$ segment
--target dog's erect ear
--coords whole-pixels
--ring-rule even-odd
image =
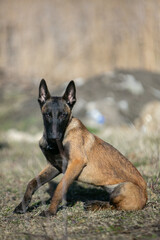
[[[39,92],[38,103],[39,101],[40,105],[43,105],[46,101],[48,99],[51,97],[49,91],[45,80],[43,79],[42,79],[39,86]]]
[[[65,99],[68,105],[72,108],[74,105],[76,101],[76,89],[74,81],[72,79],[68,85],[63,96],[63,99]]]

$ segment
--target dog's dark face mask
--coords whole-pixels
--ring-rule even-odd
[[[43,117],[44,126],[44,130],[45,136],[47,141],[50,142],[57,140],[61,140],[62,142],[65,132],[66,128],[71,118],[71,112],[74,105],[76,101],[76,91],[74,82],[72,80],[68,85],[64,94],[62,97],[51,97],[50,93],[49,93],[47,85],[45,81],[46,80],[41,80],[39,88],[39,97],[38,99],[42,113]]]

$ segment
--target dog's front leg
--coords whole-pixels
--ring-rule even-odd
[[[31,200],[32,196],[37,189],[41,186],[48,182],[59,174],[60,172],[55,168],[49,164],[48,164],[45,169],[42,170],[37,177],[33,178],[28,184],[23,198],[19,205],[15,208],[14,213],[25,213]]]
[[[44,212],[41,213],[42,216],[53,215],[55,215],[56,214],[59,203],[61,202],[64,195],[66,194],[69,187],[72,183],[78,176],[81,172],[85,165],[85,163],[81,160],[73,160],[73,161],[69,163],[66,171],[63,177],[57,187],[54,193],[53,197],[51,201],[51,204],[48,211]]]

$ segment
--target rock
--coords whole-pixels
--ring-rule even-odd
[[[156,101],[160,99],[160,75],[156,73],[153,73],[145,71],[130,71],[118,70],[120,71],[115,71],[101,74],[97,76],[92,77],[88,79],[79,78],[75,79],[75,82],[77,90],[77,102],[73,110],[73,114],[80,119],[86,124],[98,126],[96,118],[99,116],[102,124],[109,126],[115,126],[127,124],[132,124],[139,115],[145,105],[151,101]],[[62,87],[61,85],[57,91],[57,95],[61,95],[64,90],[64,83]],[[92,114],[90,111],[90,106],[92,106]]]
[[[135,120],[135,125],[138,129],[147,134],[160,134],[160,101],[154,101],[145,105],[141,113],[139,118]]]
[[[141,82],[136,80],[134,76],[130,74],[121,74],[120,76],[122,80],[121,82],[117,84],[117,87],[121,90],[127,90],[131,93],[135,95],[139,95],[143,94],[144,90],[143,86]]]

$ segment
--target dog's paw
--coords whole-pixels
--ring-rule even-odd
[[[13,213],[19,214],[23,214],[27,211],[27,207],[23,204],[22,205],[22,201],[14,210]]]
[[[50,212],[48,209],[47,211],[43,211],[38,215],[44,217],[55,216],[57,214]]]
[[[109,208],[111,208],[111,204],[110,206],[109,202],[98,201],[94,200],[96,201],[92,200],[94,201],[88,201],[88,202],[84,204],[84,210],[87,211],[94,211],[103,210]]]
[[[84,210],[87,211],[92,211],[93,203],[94,202],[89,201],[85,203],[84,206]]]

